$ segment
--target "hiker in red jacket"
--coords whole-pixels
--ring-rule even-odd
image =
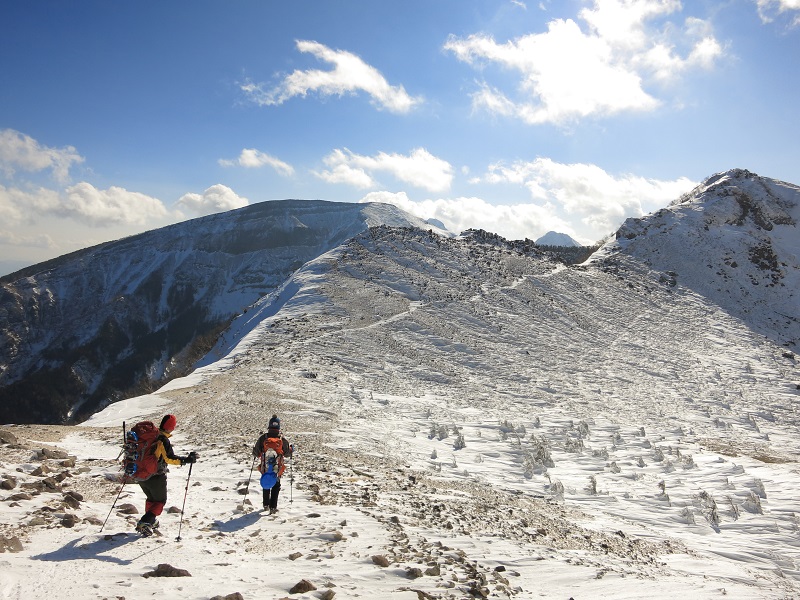
[[[281,487],[280,479],[285,469],[284,459],[292,456],[293,447],[283,436],[280,430],[280,419],[274,414],[269,422],[267,432],[260,436],[253,449],[253,456],[260,459],[259,470],[262,474],[261,483],[263,490],[263,510],[268,510],[270,514],[274,514],[278,511],[277,507],[278,497]]]
[[[169,439],[176,426],[176,419],[174,415],[169,414],[164,416],[159,427],[159,433],[154,451],[155,455],[158,460],[158,469],[156,473],[146,480],[138,482],[146,496],[145,513],[136,525],[136,531],[146,537],[151,535],[159,526],[157,518],[162,512],[167,500],[167,479],[168,465],[182,465],[196,462],[199,456],[196,452],[191,452],[185,457],[179,457],[175,455]]]

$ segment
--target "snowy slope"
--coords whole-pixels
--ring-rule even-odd
[[[208,351],[232,317],[281,285],[299,267],[372,225],[430,226],[390,205],[295,201],[262,203],[160,229],[78,252],[0,279],[0,422],[58,422],[87,416],[112,400],[140,394],[187,372],[193,363]]]
[[[769,317],[778,305],[794,310],[788,285],[742,287],[739,313],[727,309],[724,285],[737,289],[705,266],[716,254],[770,241],[786,279],[798,268],[790,253],[792,230],[732,223],[719,227],[732,242],[722,248],[697,217],[701,243],[667,261],[645,238],[662,235],[661,248],[686,224],[717,202],[717,193],[682,201],[638,225],[648,232],[621,237],[586,265],[568,268],[533,249],[478,232],[459,238],[444,238],[418,230],[374,228],[315,259],[233,322],[215,360],[153,395],[113,404],[78,428],[12,427],[20,442],[0,448],[0,480],[15,476],[17,488],[3,493],[0,529],[21,544],[1,557],[0,588],[5,597],[49,598],[62,588],[85,598],[209,597],[237,592],[245,598],[634,598],[793,598],[800,595],[798,439],[796,358]],[[169,412],[178,415],[175,448],[202,452],[189,486],[186,467],[172,470],[168,506],[187,507],[182,525],[179,513],[163,515],[163,538],[139,540],[129,534],[136,517],[112,511],[105,531],[98,531],[119,488],[114,482],[120,424]],[[252,463],[248,449],[274,411],[298,449],[277,517],[259,516],[256,476],[243,495]],[[34,452],[48,442],[78,457],[75,468]],[[162,562],[190,571],[191,578],[144,578]],[[732,267],[743,281],[765,277],[759,263],[745,260]],[[790,216],[795,191],[765,180]],[[65,476],[53,490],[35,470],[43,463]],[[126,487],[119,502],[143,506],[142,493]],[[291,587],[304,578],[318,589],[294,594]],[[84,495],[77,509],[63,494],[71,489]],[[16,491],[43,489],[29,499],[11,500]],[[73,527],[62,525],[66,513],[78,518]]]

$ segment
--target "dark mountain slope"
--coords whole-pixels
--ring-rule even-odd
[[[63,422],[79,420],[107,402],[147,392],[188,371],[195,361],[205,354],[233,316],[280,285],[299,267],[372,225],[421,226],[425,224],[389,205],[334,203],[318,201],[285,201],[264,203],[179,224],[91,248],[31,267],[0,279],[0,422]]]

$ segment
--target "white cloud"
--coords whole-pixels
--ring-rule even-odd
[[[61,204],[61,200],[58,192],[45,188],[22,189],[15,187],[8,188],[0,185],[0,221],[5,225],[17,225],[33,223],[39,215],[56,214]]]
[[[685,178],[668,181],[649,179],[632,175],[613,176],[596,165],[582,164],[563,164],[541,158],[533,161],[491,165],[483,178],[475,179],[470,183],[507,184],[525,187],[530,194],[532,202],[512,204],[491,204],[478,197],[413,200],[404,192],[395,193],[384,191],[368,193],[360,202],[383,202],[392,204],[423,219],[434,218],[440,220],[452,231],[457,233],[470,228],[479,228],[498,233],[509,239],[535,239],[551,230],[567,234],[585,244],[592,244],[616,230],[625,218],[637,217],[664,207],[697,184]]]
[[[48,234],[41,234],[30,236],[19,235],[13,232],[0,230],[0,244],[11,246],[51,249],[58,247]]]
[[[223,212],[243,207],[249,205],[249,201],[246,198],[238,196],[231,188],[221,184],[216,184],[206,189],[202,194],[192,193],[188,193],[182,196],[175,204],[175,208],[180,211],[184,210],[197,216],[209,215],[214,213]]]
[[[241,88],[253,101],[261,105],[278,105],[296,96],[304,97],[311,93],[317,93],[322,96],[342,96],[359,92],[366,92],[371,98],[372,103],[378,107],[397,113],[406,113],[422,102],[422,98],[409,96],[402,85],[392,86],[377,69],[366,63],[359,57],[349,52],[331,49],[317,42],[299,40],[296,42],[298,51],[310,54],[334,67],[331,71],[315,70],[297,70],[285,77],[278,86],[265,88],[265,84],[244,83]]]
[[[382,202],[391,204],[423,219],[433,218],[443,222],[450,231],[460,233],[468,229],[482,229],[500,234],[508,239],[534,239],[551,230],[567,233],[576,236],[571,225],[548,207],[533,204],[493,205],[478,197],[464,197],[416,201],[410,200],[405,192],[394,193],[384,191],[368,193],[359,202]]]
[[[12,129],[0,130],[0,168],[8,177],[12,177],[17,170],[29,172],[37,172],[50,169],[55,179],[61,182],[69,180],[69,171],[72,165],[84,162],[84,158],[79,155],[74,147],[70,146],[58,149],[41,145],[34,139],[29,136]]]
[[[66,189],[66,198],[56,207],[49,207],[48,211],[59,216],[69,217],[92,226],[125,225],[143,225],[152,220],[163,218],[169,213],[160,200],[141,193],[128,191],[123,188],[114,186],[101,190],[86,182],[82,182]]]
[[[484,181],[491,183],[511,183],[526,186],[534,201],[542,202],[567,215],[578,217],[586,232],[593,232],[598,238],[611,232],[627,217],[640,216],[663,207],[694,187],[696,183],[684,177],[669,181],[649,179],[633,175],[613,176],[596,165],[584,164],[562,164],[543,157],[530,162],[517,162],[510,165],[497,164],[490,167]]]
[[[689,68],[711,68],[724,50],[714,37],[707,22],[694,18],[686,19],[681,28],[668,23],[660,30],[650,25],[651,21],[661,19],[681,9],[679,0],[596,0],[593,9],[583,9],[578,16],[588,25],[585,32],[573,19],[549,21],[547,32],[527,35],[505,43],[498,43],[488,35],[476,34],[463,39],[452,35],[443,47],[462,61],[476,66],[488,62],[518,72],[520,80],[515,99],[503,91],[484,83],[473,96],[473,106],[494,113],[518,118],[530,124],[549,123],[566,123],[592,115],[606,116],[625,111],[650,111],[661,103],[644,89],[644,82],[650,79],[666,81],[676,77]]]
[[[454,175],[453,167],[448,162],[433,155],[423,148],[414,149],[409,155],[379,153],[375,156],[358,155],[346,149],[337,149],[323,159],[328,170],[314,173],[317,177],[332,183],[344,183],[363,189],[378,186],[372,175],[377,172],[386,172],[402,182],[433,192],[441,192],[450,189]]]
[[[763,22],[767,23],[772,21],[779,15],[785,13],[790,13],[793,18],[792,25],[796,26],[800,25],[800,15],[790,11],[800,11],[800,0],[756,0],[759,14]]]
[[[266,166],[271,167],[282,176],[290,176],[294,174],[294,168],[287,163],[268,154],[262,152],[256,149],[243,149],[236,160],[221,159],[217,162],[222,166],[228,167],[237,165],[246,168],[260,168]]]

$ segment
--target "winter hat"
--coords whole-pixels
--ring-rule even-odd
[[[280,419],[276,416],[278,415],[273,415],[269,422],[268,427],[270,429],[280,429]]]
[[[177,421],[174,415],[169,414],[164,416],[161,422],[160,429],[166,432],[171,432],[175,429]]]

